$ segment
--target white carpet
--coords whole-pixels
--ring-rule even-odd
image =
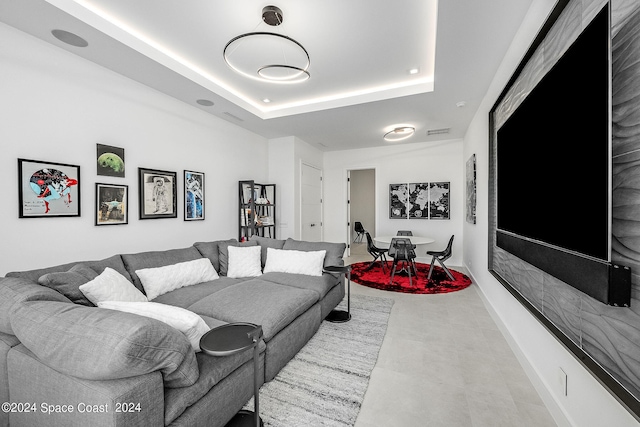
[[[390,312],[394,300],[351,294],[351,321],[343,323],[332,323],[323,321],[317,333],[279,373],[274,380],[265,384],[260,390],[260,414],[265,426],[276,427],[321,426],[353,426],[357,417],[368,385],[371,372],[377,360],[378,354],[386,332]],[[346,299],[337,308],[346,310]],[[253,410],[253,399],[244,408]]]

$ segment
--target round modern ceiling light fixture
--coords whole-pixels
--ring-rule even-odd
[[[59,40],[67,44],[77,47],[87,47],[88,43],[85,39],[73,33],[63,30],[59,29],[55,29],[51,31],[52,35]]]
[[[308,70],[310,63],[310,58],[306,49],[298,42],[292,38],[285,35],[266,31],[254,31],[236,36],[227,43],[223,51],[223,57],[228,66],[236,72],[246,77],[265,82],[285,84],[291,84],[303,82],[311,78]],[[262,21],[271,26],[279,26],[283,21],[282,11],[275,6],[266,6],[262,12]]]
[[[398,126],[389,131],[385,133],[384,138],[386,141],[393,142],[400,141],[408,138],[412,136],[415,132],[415,127],[411,126]]]

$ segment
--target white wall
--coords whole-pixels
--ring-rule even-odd
[[[376,169],[376,236],[391,235],[402,229],[412,230],[415,235],[428,236],[436,240],[432,245],[418,247],[418,260],[422,262],[430,261],[425,254],[427,249],[444,249],[451,235],[456,234],[453,249],[453,255],[449,263],[453,265],[462,265],[462,224],[464,220],[464,163],[462,157],[462,140],[423,142],[354,150],[347,150],[324,153],[325,240],[336,242],[347,242],[346,179],[347,169]],[[398,183],[430,182],[433,181],[450,181],[450,206],[451,218],[447,220],[389,219],[389,184]]]
[[[493,105],[554,5],[554,0],[534,0],[529,12],[500,68],[484,100],[465,137],[463,162],[475,153],[477,157],[477,225],[472,225],[464,222],[464,263],[490,304],[490,308],[498,318],[505,334],[559,425],[568,425],[584,427],[617,426],[639,426],[637,422],[561,344],[522,306],[510,294],[488,271],[488,131],[488,114]],[[563,396],[558,378],[560,367],[568,374],[568,396]]]
[[[241,179],[265,180],[267,176],[267,140],[217,118],[5,25],[0,23],[0,79],[2,86],[0,101],[0,182],[4,183],[3,202],[0,206],[1,237],[0,242],[0,277],[9,271],[43,267],[79,260],[98,259],[125,251],[132,252],[188,246],[197,241],[236,237],[238,220],[237,181]],[[23,158],[73,164],[81,166],[81,198],[82,216],[78,218],[18,218],[17,158]],[[178,219],[138,220],[138,167],[176,171],[178,175]],[[95,182],[129,185],[129,225],[95,227],[94,222]],[[204,221],[183,222],[183,169],[205,172],[206,217]],[[125,148],[126,178],[113,178],[96,175],[96,143]]]

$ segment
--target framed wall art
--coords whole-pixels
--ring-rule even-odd
[[[96,183],[95,188],[96,193],[95,204],[95,225],[119,225],[128,223],[128,185],[120,185]]]
[[[52,217],[72,217],[81,215],[80,190],[80,166],[36,160],[18,159],[18,170],[19,218]]]
[[[407,219],[408,190],[408,184],[389,184],[389,219]]]
[[[205,211],[204,188],[204,173],[200,172],[190,171],[184,170],[184,221],[204,220]]]
[[[177,218],[177,172],[166,171],[142,168],[138,168],[139,174],[138,180],[139,186],[139,219]]]
[[[409,194],[408,215],[409,219],[429,219],[429,183],[409,183]]]
[[[120,177],[125,177],[125,164],[124,149],[107,145],[97,144],[97,175],[101,176]]]
[[[430,219],[450,219],[450,182],[431,182],[429,185],[429,215]]]
[[[466,161],[466,221],[472,224],[476,224],[476,155],[474,154]]]

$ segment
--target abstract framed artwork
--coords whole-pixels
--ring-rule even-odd
[[[450,182],[431,182],[429,185],[429,215],[430,219],[443,220],[450,219]]]
[[[466,161],[466,221],[472,224],[476,224],[476,155],[474,154]]]
[[[409,194],[408,215],[409,219],[429,219],[429,183],[410,183],[408,188]]]
[[[408,184],[389,184],[389,219],[407,219],[408,190]]]
[[[184,170],[184,221],[204,220],[205,214],[204,185],[204,173],[192,171]]]
[[[118,177],[125,178],[125,164],[124,149],[107,145],[97,144],[97,175],[102,176]]]
[[[177,173],[175,172],[143,168],[138,168],[139,200],[139,219],[177,218]]]
[[[81,216],[80,189],[80,166],[53,162],[23,159],[18,159],[19,205],[19,218],[56,217],[77,217]]]
[[[120,185],[97,183],[95,185],[96,196],[95,201],[95,225],[99,226],[106,225],[119,225],[128,223],[128,185]]]

